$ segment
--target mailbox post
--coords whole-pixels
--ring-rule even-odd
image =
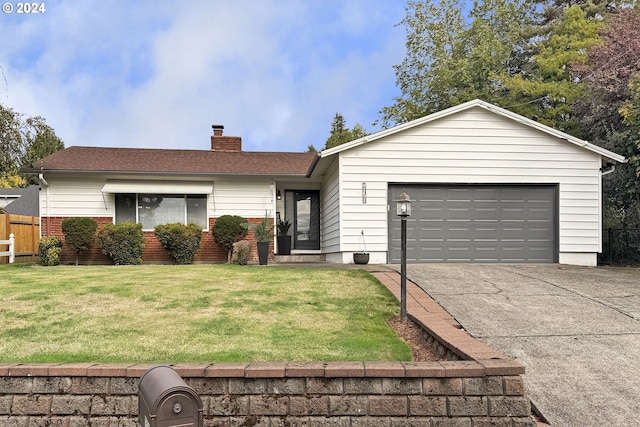
[[[142,427],[203,427],[203,405],[199,396],[193,388],[189,387],[175,370],[167,366],[157,366],[148,370],[140,379],[138,395],[139,411],[138,423]]]

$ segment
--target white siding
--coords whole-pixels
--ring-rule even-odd
[[[77,216],[106,217],[114,215],[114,207],[113,196],[109,194],[104,194],[100,191],[106,182],[106,179],[90,179],[86,177],[67,177],[47,176],[46,178],[50,188],[43,188],[40,195],[41,216],[55,216],[62,217]]]
[[[269,217],[274,217],[275,203],[275,188],[270,179],[237,179],[230,179],[214,180],[213,195],[209,200],[209,217],[219,217],[223,215],[238,215],[248,218],[260,218],[264,217],[266,211]]]
[[[340,192],[340,184],[339,171],[337,166],[337,162],[334,162],[329,169],[325,177],[321,191],[321,248],[324,253],[330,253],[340,251]]]
[[[387,183],[434,183],[511,184],[559,184],[559,251],[569,253],[600,252],[600,155],[480,108],[466,110],[344,151],[339,153],[342,203],[341,228],[343,252],[360,250],[360,232],[364,229],[367,240],[367,249],[372,252],[387,251]],[[363,182],[367,183],[368,203],[362,204],[361,187]]]

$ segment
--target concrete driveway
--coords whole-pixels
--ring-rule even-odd
[[[409,264],[407,270],[408,278],[422,287],[473,335],[501,352],[522,362],[526,367],[525,382],[531,400],[553,427],[618,426],[640,426],[640,270],[589,268],[560,265],[531,265]]]

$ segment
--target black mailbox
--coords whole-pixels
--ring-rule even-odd
[[[157,366],[148,370],[140,379],[138,395],[139,409],[138,423],[142,427],[203,427],[203,404],[198,394],[192,388],[188,386],[177,372],[168,366]]]

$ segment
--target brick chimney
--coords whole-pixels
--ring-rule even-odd
[[[242,152],[242,141],[241,137],[223,136],[224,125],[212,125],[213,133],[211,137],[211,151]]]

